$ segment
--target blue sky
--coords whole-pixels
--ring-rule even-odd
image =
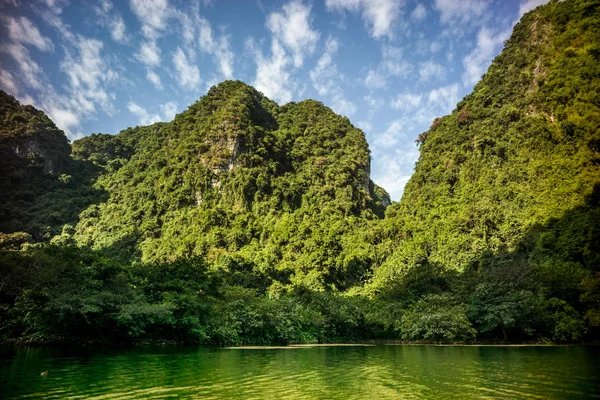
[[[45,111],[71,140],[93,133],[115,133],[130,126],[170,120],[207,92],[210,87],[226,79],[238,79],[249,83],[280,104],[311,98],[319,100],[340,114],[345,115],[366,133],[372,153],[372,179],[398,200],[418,158],[416,136],[427,129],[434,118],[451,112],[457,102],[470,91],[498,53],[520,16],[548,0],[283,0],[213,0],[0,0],[0,88],[12,94],[24,104],[31,104]]]

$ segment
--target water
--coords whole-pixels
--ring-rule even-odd
[[[97,399],[162,398],[175,397],[216,399],[233,398],[256,399],[345,399],[428,398],[600,398],[600,347],[453,347],[380,345],[376,346],[240,349],[229,349],[186,347],[144,347],[129,349],[103,350],[31,348],[5,349],[0,354],[0,398],[88,398]],[[39,374],[44,371],[49,371],[45,377]]]

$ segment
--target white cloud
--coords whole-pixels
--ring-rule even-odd
[[[64,23],[60,17],[59,13],[63,11],[60,7],[58,8],[51,8],[47,10],[39,10],[39,13],[46,23],[52,27],[58,30],[59,32],[67,41],[72,42],[76,41],[77,39],[76,35],[72,33],[69,25]]]
[[[54,14],[58,14],[62,13],[62,8],[67,5],[69,0],[40,0],[40,2],[45,4]]]
[[[145,109],[134,102],[128,102],[128,110],[139,118],[139,125],[150,125],[157,122],[159,122],[162,120],[158,114],[151,114]]]
[[[126,26],[123,19],[120,15],[116,15],[110,20],[109,25],[111,32],[111,36],[114,41],[121,43],[126,42],[127,40]]]
[[[446,75],[446,69],[440,64],[436,63],[432,61],[428,61],[426,62],[420,63],[419,73],[421,81],[429,82],[433,80],[437,80],[444,79]]]
[[[52,120],[58,127],[64,131],[69,133],[70,139],[75,139],[77,136],[74,135],[74,131],[80,124],[80,120],[78,116],[73,112],[67,109],[60,108],[55,105],[51,105],[47,110],[48,114]]]
[[[159,36],[161,32],[167,27],[167,21],[170,17],[172,13],[168,0],[130,0],[130,5],[133,12],[142,24],[142,30],[145,36],[152,38]]]
[[[18,93],[18,89],[15,77],[8,71],[0,69],[0,88],[11,94],[15,95]]]
[[[519,6],[518,14],[516,19],[513,23],[513,25],[517,23],[522,16],[526,13],[532,10],[541,5],[547,4],[546,3],[550,0],[524,0]]]
[[[310,72],[310,77],[314,87],[320,96],[325,96],[335,91],[339,86],[337,80],[340,76],[336,65],[333,61],[333,57],[337,52],[339,47],[339,43],[336,39],[329,37],[325,46],[325,51],[318,61],[315,67]]]
[[[148,66],[157,66],[161,61],[161,50],[157,45],[155,41],[145,41],[141,46],[139,50],[134,56],[142,63]]]
[[[224,78],[231,79],[233,75],[234,54],[232,52],[228,37],[223,33],[218,39],[214,35],[210,23],[204,18],[197,16],[197,23],[199,31],[198,40],[199,38],[199,46],[202,51],[212,55],[219,71]]]
[[[192,90],[197,89],[201,82],[199,68],[189,62],[187,57],[181,48],[178,48],[173,57],[173,62],[178,73],[178,82],[181,87],[185,89]]]
[[[379,98],[375,97],[371,95],[368,95],[364,97],[364,101],[368,104],[369,110],[371,112],[373,112],[380,108],[383,104],[383,100]]]
[[[396,119],[391,122],[383,133],[376,135],[374,142],[374,148],[378,151],[388,149],[398,144],[400,140],[404,135],[406,128],[405,121],[400,119]]]
[[[430,106],[434,107],[438,111],[440,115],[446,114],[454,109],[459,100],[459,84],[453,84],[435,89],[429,92],[427,99]]]
[[[412,122],[407,126],[413,126],[431,123],[435,117],[448,114],[453,110],[460,99],[460,85],[456,83],[449,85],[440,87],[424,93],[404,93],[399,95],[391,102],[390,106],[395,109],[401,111],[403,118]]]
[[[231,79],[233,76],[234,53],[231,50],[228,38],[224,35],[220,37],[216,50],[213,54],[216,58],[217,63],[219,70],[223,76],[227,79]]]
[[[148,70],[146,76],[147,79],[154,85],[156,89],[161,89],[163,88],[161,80],[159,76],[154,72],[150,70]]]
[[[8,16],[5,20],[10,38],[15,42],[32,45],[42,51],[50,51],[54,49],[54,46],[51,40],[40,33],[38,29],[30,20],[25,17],[15,18]]]
[[[406,184],[411,177],[415,162],[418,158],[418,149],[411,143],[411,147],[407,147],[402,149],[403,156],[399,157],[395,154],[384,154],[373,160],[377,170],[381,172],[374,174],[373,179],[377,184],[385,188],[390,195],[391,199],[396,201],[400,200]]]
[[[340,93],[333,96],[333,101],[331,107],[336,113],[341,115],[350,116],[356,112],[356,108],[355,104],[346,98]]]
[[[271,58],[265,58],[261,51],[252,40],[248,40],[246,46],[253,53],[257,68],[254,84],[255,88],[262,92],[268,97],[282,104],[289,103],[292,99],[292,89],[293,85],[288,69],[292,61],[287,56],[285,50],[278,40],[273,40],[271,46]]]
[[[27,48],[17,43],[12,43],[1,47],[0,46],[0,51],[9,54],[15,61],[20,72],[19,75],[20,80],[26,85],[34,89],[41,89],[42,85],[42,71],[38,64],[33,60]]]
[[[429,45],[429,51],[432,53],[436,53],[440,51],[442,49],[443,45],[440,41],[436,40],[437,41],[432,41]]]
[[[412,71],[413,67],[411,64],[402,59],[402,49],[393,46],[385,45],[382,48],[382,62],[374,69],[370,69],[365,77],[364,84],[371,89],[381,89],[387,86],[389,78],[396,78],[405,77]]]
[[[308,55],[313,53],[320,36],[318,32],[311,29],[310,22],[310,18],[311,6],[305,5],[299,0],[294,0],[283,6],[283,12],[275,12],[269,15],[267,19],[267,27],[272,33],[274,38],[280,42],[292,53],[294,66],[298,68],[302,66],[304,58]]]
[[[416,109],[420,106],[424,96],[421,94],[417,94],[405,93],[397,96],[395,100],[392,101],[391,107],[401,111],[407,112],[412,111]]]
[[[123,19],[119,13],[114,10],[114,6],[110,0],[101,0],[99,5],[93,8],[98,17],[100,25],[109,29],[112,39],[119,43],[126,43],[129,39],[126,30],[126,26]]]
[[[334,9],[347,9],[355,11],[359,9],[361,5],[362,0],[327,0],[325,1],[327,8]]]
[[[477,36],[477,44],[474,50],[463,59],[463,63],[465,70],[463,77],[464,84],[468,86],[477,83],[491,63],[492,59],[499,51],[503,43],[509,36],[509,31],[500,32],[498,35],[494,36],[490,30],[484,27],[479,32]]]
[[[71,140],[83,136],[78,128],[83,120],[96,114],[98,106],[111,116],[114,109],[112,102],[116,96],[107,91],[107,87],[118,79],[118,74],[110,68],[102,52],[103,42],[72,33],[69,26],[61,20],[60,15],[64,2],[60,2],[47,2],[48,8],[35,9],[48,25],[57,29],[62,36],[65,55],[60,62],[60,71],[66,74],[67,79],[61,87],[64,91],[60,94],[48,80],[40,67],[31,57],[27,49],[16,41],[0,47],[1,51],[10,55],[16,62],[18,74],[3,74],[4,81],[11,80],[21,101],[26,101],[45,111]],[[38,39],[34,33],[27,42],[39,47],[49,48],[46,41]],[[36,91],[35,101],[30,95],[20,92],[18,82]],[[23,30],[32,31],[27,23],[23,23]],[[109,10],[107,1],[100,6]],[[25,42],[22,37],[19,42]]]
[[[366,77],[364,82],[367,87],[377,89],[381,89],[387,85],[387,81],[385,77],[384,77],[382,73],[376,70],[369,70]]]
[[[111,103],[111,97],[106,91],[104,86],[117,78],[117,74],[107,66],[101,53],[104,44],[98,40],[80,37],[75,47],[78,53],[74,56],[69,50],[61,64],[61,70],[69,76],[69,95],[71,98],[71,105],[79,114],[88,115],[95,113],[95,104],[100,105],[105,112],[110,113],[114,110]]]
[[[393,37],[394,25],[401,13],[404,0],[325,0],[326,7],[330,10],[346,10],[355,12],[360,10],[363,18],[370,29],[370,33],[372,37],[377,38],[387,37],[391,40]]]
[[[162,114],[163,114],[165,120],[169,121],[173,119],[175,116],[177,112],[177,102],[171,101],[160,106]]]
[[[199,45],[202,50],[208,53],[212,53],[216,47],[212,32],[211,24],[204,18],[200,17],[198,18],[199,32]]]
[[[427,14],[427,11],[425,7],[420,3],[419,3],[412,12],[410,17],[414,20],[420,21],[420,20],[424,19]]]
[[[434,6],[440,14],[440,19],[443,24],[453,25],[457,26],[466,24],[475,21],[485,13],[489,5],[489,2],[482,0],[435,0]]]
[[[368,121],[360,121],[356,123],[356,126],[360,128],[362,130],[367,133],[371,132],[373,128],[372,124]]]

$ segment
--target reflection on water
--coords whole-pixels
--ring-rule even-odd
[[[317,399],[454,398],[579,398],[600,397],[600,347],[474,347],[392,346],[381,345],[369,347],[300,347],[288,349],[227,349],[187,347],[149,347],[113,350],[27,348],[5,349],[0,354],[0,398],[77,398],[110,399],[183,397],[264,399],[297,398]],[[39,375],[47,370],[47,376]]]

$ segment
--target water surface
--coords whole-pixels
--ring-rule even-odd
[[[470,398],[600,398],[600,348],[576,346],[570,347],[460,347],[379,345],[369,346],[223,349],[195,347],[143,347],[117,350],[32,348],[4,349],[0,354],[0,398],[68,398],[117,399],[182,397],[186,398],[303,399]],[[45,377],[39,374],[44,371],[49,371]]]

